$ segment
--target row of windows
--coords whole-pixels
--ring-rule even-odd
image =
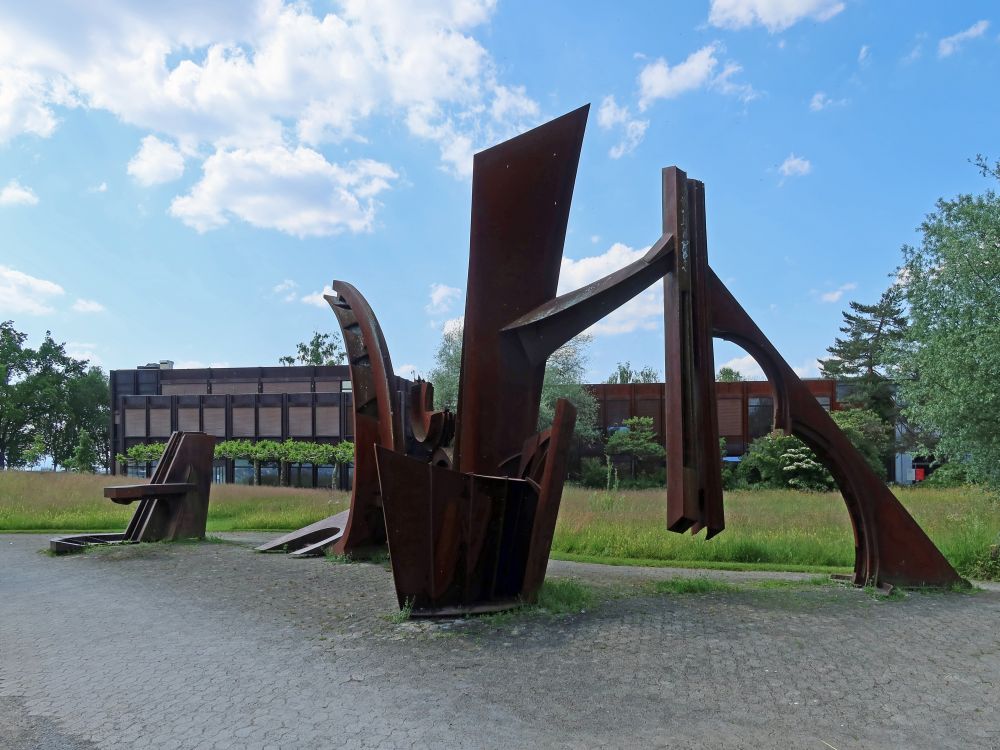
[[[303,488],[324,488],[328,489],[339,486],[350,487],[353,480],[353,466],[316,465],[307,463],[288,464],[288,479],[287,486]],[[237,459],[232,462],[231,472],[234,484],[269,486],[280,486],[280,466],[278,462],[261,462],[257,467],[249,460]],[[145,479],[151,477],[158,462],[144,462],[128,461],[125,468],[125,476]],[[230,469],[229,461],[222,459],[213,460],[213,483],[222,484],[227,483],[227,473]],[[342,471],[346,476],[340,477]]]

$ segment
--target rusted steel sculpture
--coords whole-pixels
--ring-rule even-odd
[[[708,265],[703,183],[687,179],[683,172],[674,167],[663,169],[664,230],[676,233],[679,248],[675,270],[665,281],[667,396],[666,419],[668,466],[668,527],[675,531],[707,529],[708,538],[724,529],[718,458],[718,434],[710,376],[714,371],[710,335],[735,342],[751,354],[765,372],[776,393],[775,426],[802,439],[834,476],[848,509],[855,537],[855,563],[852,581],[857,585],[949,586],[963,580],[861,456]]]
[[[708,266],[704,186],[674,166],[663,170],[663,233],[643,258],[579,290],[555,297],[569,211],[588,110],[584,107],[475,156],[469,267],[457,416],[433,410],[433,386],[418,380],[409,394],[405,435],[402,406],[394,401],[392,367],[381,329],[363,296],[345,282],[334,282],[335,296],[327,297],[344,333],[355,397],[355,483],[350,510],[264,546],[347,552],[388,542],[399,605],[420,616],[492,611],[535,600],[543,579],[562,491],[576,409],[560,399],[551,429],[536,434],[545,361],[557,348],[659,280],[664,279],[668,490],[667,525],[671,531],[716,535],[725,529],[714,392],[713,335],[739,343],[760,362],[777,392],[777,426],[802,438],[833,473],[848,506],[856,540],[855,584],[947,585],[962,580],[874,473]]]
[[[50,551],[61,553],[80,551],[88,545],[166,541],[190,538],[203,538],[205,533],[212,473],[212,463],[215,438],[202,432],[174,432],[166,443],[163,454],[148,484],[106,487],[103,494],[117,504],[129,504],[138,499],[139,504],[125,532],[67,536],[50,540]]]
[[[353,394],[355,457],[351,503],[349,509],[259,546],[257,550],[262,552],[286,550],[299,557],[318,555],[325,553],[363,555],[386,544],[385,531],[374,451],[376,444],[393,451],[403,451],[405,446],[400,410],[395,403],[394,376],[391,361],[381,328],[368,302],[355,287],[343,281],[333,281],[334,295],[324,295],[340,325],[348,358]],[[428,430],[431,422],[445,424],[446,416],[428,417]],[[441,437],[447,437],[442,425],[437,429]]]

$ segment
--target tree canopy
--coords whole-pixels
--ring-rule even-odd
[[[910,327],[894,355],[905,416],[939,437],[933,451],[937,457],[968,462],[970,478],[1000,487],[1000,431],[997,427],[997,416],[1000,412],[1000,280],[1000,197],[991,189],[980,195],[962,194],[951,200],[940,199],[920,227],[923,237],[919,247],[903,247],[904,262],[899,273],[910,315]],[[993,168],[981,156],[977,162],[984,174],[1000,178],[1000,162]]]
[[[279,363],[286,366],[301,365],[311,365],[315,366],[330,365],[341,365],[346,363],[346,355],[343,349],[339,335],[327,333],[314,332],[312,338],[307,342],[301,342],[296,345],[296,354],[279,357]]]
[[[848,310],[843,311],[843,324],[840,328],[842,335],[827,350],[831,356],[820,361],[821,374],[825,377],[849,382],[851,388],[844,400],[851,405],[873,411],[889,424],[896,421],[895,388],[891,376],[891,354],[905,338],[908,326],[904,305],[905,292],[899,284],[892,284],[875,304],[865,304],[851,300]]]
[[[616,369],[608,378],[605,382],[609,384],[652,383],[661,382],[659,371],[649,366],[645,366],[639,370],[633,370],[629,361],[617,363]]]
[[[716,375],[716,380],[719,382],[741,382],[745,380],[745,377],[738,371],[733,368],[726,366],[721,367]]]
[[[578,336],[552,354],[546,364],[540,407],[538,430],[545,429],[551,425],[554,414],[556,401],[560,398],[568,399],[577,409],[575,434],[580,440],[591,441],[598,437],[597,418],[597,402],[584,386],[586,367],[586,352],[591,340],[589,336]],[[462,356],[463,329],[459,326],[449,326],[443,333],[441,342],[435,355],[435,365],[429,374],[429,378],[434,387],[435,408],[456,410],[458,401],[458,389]]]
[[[57,343],[48,331],[37,349],[26,346],[27,336],[15,329],[13,321],[0,322],[0,469],[35,464],[45,455],[50,456],[54,467],[67,466],[84,442],[82,457],[89,457],[91,452],[96,453],[100,464],[107,464],[110,450],[109,423],[109,390],[107,378],[100,368],[89,367],[86,361],[75,359],[66,353],[64,344]]]

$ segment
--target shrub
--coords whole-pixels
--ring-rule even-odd
[[[601,459],[594,457],[589,457],[581,459],[581,464],[580,483],[585,487],[599,489],[605,488],[607,471],[604,463]]]
[[[960,462],[948,462],[937,467],[923,483],[927,485],[937,487],[958,487],[970,483],[970,479],[968,475],[968,467],[964,464]]]

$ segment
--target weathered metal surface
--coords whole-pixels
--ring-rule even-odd
[[[724,529],[724,519],[716,405],[714,393],[714,361],[709,304],[706,283],[708,269],[703,186],[674,166],[662,171],[663,197],[663,231],[676,237],[677,251],[673,254],[674,266],[664,280],[666,388],[665,428],[667,447],[667,525],[670,530],[680,532],[690,529],[694,534],[705,526],[708,539]]]
[[[166,443],[163,454],[148,484],[109,487],[105,489],[105,496],[116,503],[125,504],[138,500],[139,504],[125,532],[118,534],[95,534],[62,537],[50,540],[50,550],[59,553],[78,551],[91,544],[152,542],[204,537],[207,518],[212,472],[212,463],[215,438],[202,432],[174,432]]]
[[[362,554],[385,544],[385,529],[373,446],[379,445],[395,451],[406,450],[401,416],[396,404],[392,364],[380,325],[368,302],[358,290],[347,282],[333,281],[332,288],[335,294],[325,296],[341,327],[351,376],[354,414],[354,475],[349,513],[335,515],[259,546],[256,551],[293,551],[296,557],[320,555],[327,551],[337,554]]]
[[[853,581],[856,585],[949,586],[963,581],[960,576],[867,463],[716,275],[709,272],[714,335],[738,344],[751,354],[765,372],[774,389],[778,426],[806,443],[833,475],[849,512],[855,539],[855,559]]]
[[[555,298],[572,195],[589,105],[475,155],[473,173],[470,253],[464,324],[462,369],[458,396],[455,465],[463,473],[493,474],[501,461],[519,451],[525,438],[536,431],[545,362],[532,362],[514,336],[503,335],[503,327]]]
[[[455,427],[455,415],[447,410],[433,410],[434,390],[432,383],[423,380],[419,380],[411,386],[408,413],[410,430],[416,443],[420,446],[421,451],[431,454],[450,443],[454,435]]]

